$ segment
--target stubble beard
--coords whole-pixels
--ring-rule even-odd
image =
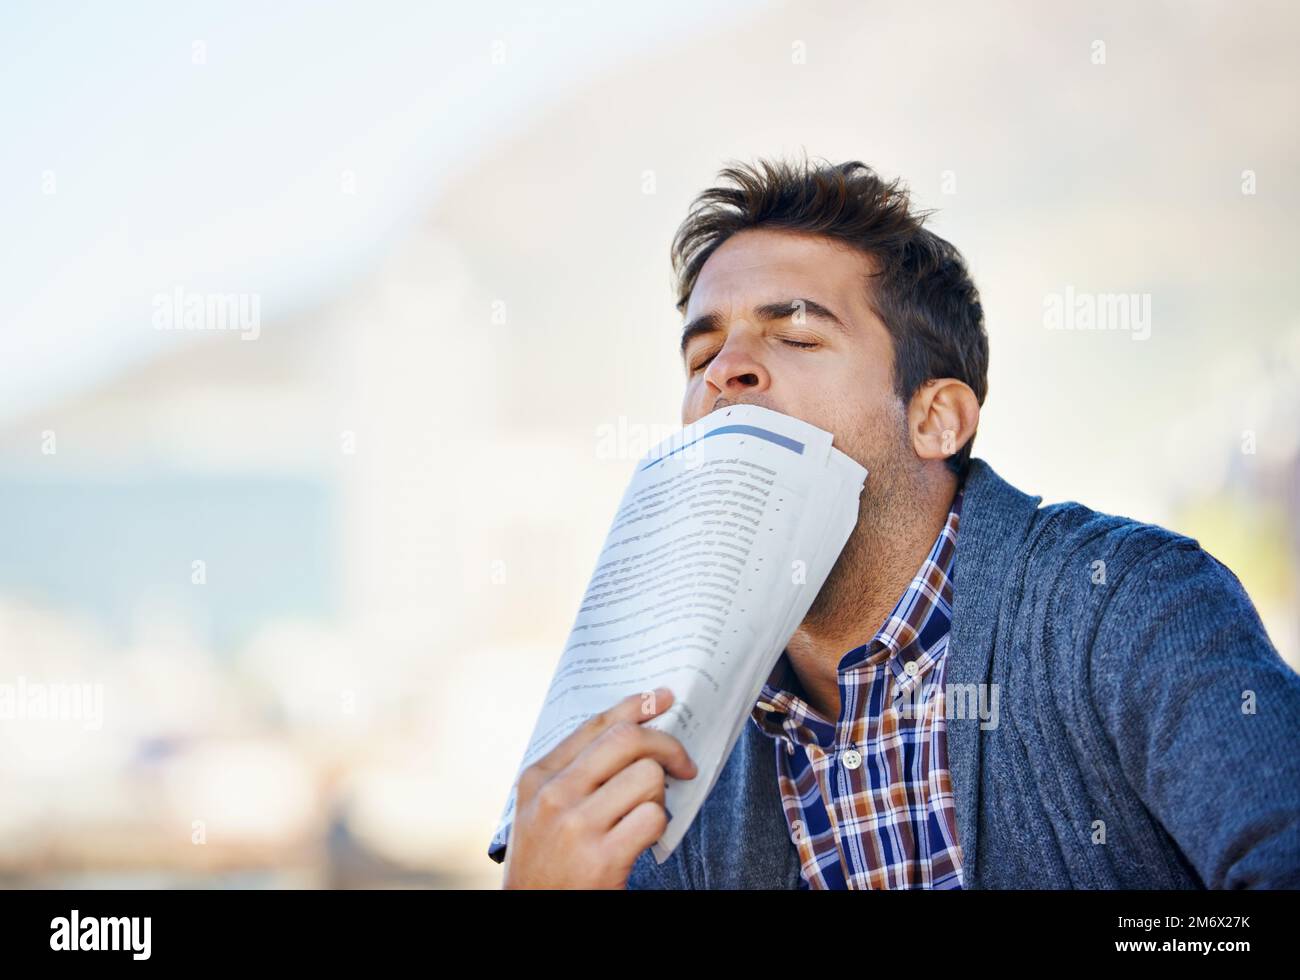
[[[888,580],[892,572],[909,560],[905,544],[911,537],[911,526],[918,518],[916,474],[907,467],[911,449],[904,429],[889,451],[873,463],[864,461],[869,471],[860,500],[858,521],[799,629],[812,635],[836,636],[863,627],[862,620],[883,602],[897,599]],[[880,623],[869,625],[873,636]]]

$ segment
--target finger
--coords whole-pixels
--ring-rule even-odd
[[[661,838],[669,822],[665,808],[657,802],[651,801],[639,804],[616,824],[603,840],[603,846],[613,853],[622,855],[624,866],[620,870],[629,873],[640,853]]]
[[[616,774],[642,757],[653,758],[670,774],[683,779],[692,778],[697,770],[681,742],[672,736],[653,728],[622,722],[613,725],[583,750],[573,762],[554,778],[573,800],[589,796]]]
[[[552,773],[561,771],[606,730],[622,721],[639,723],[662,714],[673,703],[673,694],[668,688],[660,687],[651,692],[637,692],[627,696],[604,711],[594,714],[534,765],[541,771]]]
[[[581,804],[580,809],[585,811],[585,822],[603,832],[608,832],[635,807],[644,802],[654,801],[664,805],[666,792],[665,773],[663,768],[654,758],[642,757],[620,771],[601,786]]]

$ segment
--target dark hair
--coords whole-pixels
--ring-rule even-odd
[[[912,210],[907,192],[898,179],[887,183],[862,162],[808,164],[760,160],[755,166],[735,162],[718,173],[729,184],[710,188],[698,195],[673,240],[671,252],[679,311],[684,312],[704,263],[723,242],[741,230],[764,227],[815,234],[852,245],[876,260],[875,290],[868,290],[867,300],[888,329],[894,346],[894,390],[905,405],[920,386],[931,378],[954,377],[970,386],[982,406],[987,392],[988,345],[979,295],[958,249],[922,226],[929,213]],[[946,463],[960,477],[969,463],[974,434]]]

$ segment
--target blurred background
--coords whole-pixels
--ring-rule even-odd
[[[496,887],[500,871],[485,852],[631,462],[677,425],[682,381],[667,246],[690,201],[727,161],[783,154],[859,160],[907,181],[935,227],[967,255],[984,300],[991,346],[990,387],[975,452],[1024,491],[1159,523],[1197,538],[1243,580],[1283,657],[1300,667],[1300,317],[1296,307],[1298,10],[1282,2],[911,3],[406,4],[402,3],[7,4],[0,18],[0,214],[0,885]],[[1148,296],[1150,329],[1053,330],[1045,312],[1066,294]]]

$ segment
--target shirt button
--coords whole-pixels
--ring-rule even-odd
[[[914,678],[919,672],[919,668],[915,660],[907,661],[904,666],[904,670],[907,675]]]
[[[842,754],[841,760],[847,769],[856,770],[862,764],[862,756],[856,749],[851,749],[846,751]]]

